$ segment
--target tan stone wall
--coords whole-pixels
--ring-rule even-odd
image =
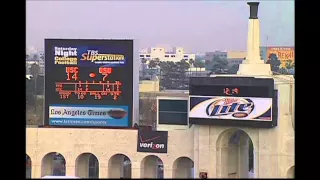
[[[99,166],[100,178],[108,178],[108,162],[111,157],[116,154],[123,154],[129,157],[132,163],[132,177],[140,178],[140,168],[142,159],[149,155],[154,155],[159,157],[163,162],[165,170],[165,177],[172,177],[172,166],[175,160],[180,157],[187,157],[193,160],[193,136],[192,131],[170,131],[168,135],[168,154],[163,154],[143,153],[137,152],[137,130],[125,130],[103,129],[82,129],[60,128],[27,128],[26,152],[30,157],[32,161],[32,177],[37,178],[41,177],[41,162],[43,157],[50,152],[58,152],[63,155],[66,161],[66,175],[75,175],[75,166],[76,158],[83,153],[92,153],[99,159]]]

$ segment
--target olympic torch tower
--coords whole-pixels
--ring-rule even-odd
[[[250,13],[248,29],[247,48],[247,54],[246,59],[242,62],[244,63],[240,64],[239,69],[237,73],[239,75],[272,75],[270,64],[265,64],[263,60],[261,59],[260,54],[260,25],[258,17],[258,10],[259,2],[247,2],[250,7]]]

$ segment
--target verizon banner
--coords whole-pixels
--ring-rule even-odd
[[[167,153],[168,136],[168,132],[166,131],[145,131],[139,130],[138,132],[137,151],[137,152],[141,152],[160,153]]]

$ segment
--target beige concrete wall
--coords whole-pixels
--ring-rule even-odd
[[[140,81],[139,84],[139,92],[151,92],[158,91],[160,90],[159,81],[143,80],[145,81]]]
[[[131,160],[132,166],[132,178],[140,178],[140,169],[142,159],[149,155],[154,155],[159,157],[163,162],[166,173],[164,173],[165,177],[172,178],[172,166],[175,160],[181,157],[187,157],[193,160],[193,141],[189,141],[193,136],[192,131],[170,131],[168,135],[168,154],[163,154],[143,153],[137,152],[137,148],[136,144],[137,140],[137,130],[124,130],[102,129],[83,129],[61,128],[27,128],[26,152],[30,157],[32,161],[32,178],[41,178],[41,172],[42,160],[45,155],[51,152],[58,152],[63,155],[66,161],[66,175],[75,175],[75,170],[76,160],[78,156],[84,153],[91,153],[95,155],[99,161],[99,168],[100,178],[108,178],[108,163],[111,157],[116,154],[124,154]]]

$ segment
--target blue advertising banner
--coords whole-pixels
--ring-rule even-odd
[[[51,105],[49,108],[49,124],[52,125],[65,126],[63,125],[74,126],[102,126],[127,127],[129,123],[128,114],[128,106],[115,106],[93,105],[90,106],[86,105]]]

